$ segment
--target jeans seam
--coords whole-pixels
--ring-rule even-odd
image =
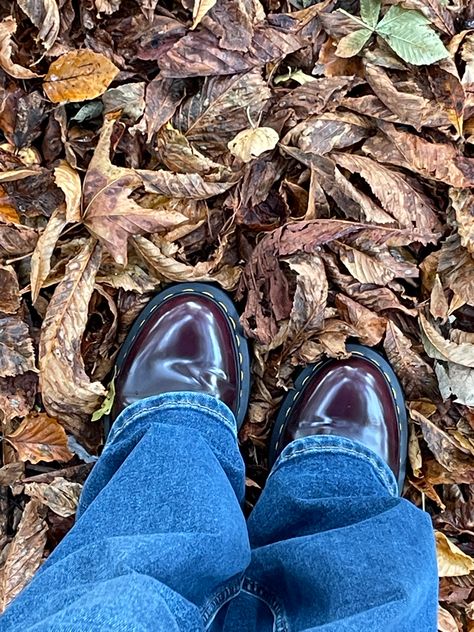
[[[224,425],[232,432],[233,436],[237,436],[236,430],[222,414],[201,404],[191,401],[182,400],[179,402],[168,402],[162,403],[148,407],[135,412],[119,426],[115,425],[110,434],[110,441],[107,442],[108,445],[117,439],[120,434],[141,416],[152,412],[156,412],[161,410],[186,407],[191,405],[194,408],[206,413],[218,420],[224,422]],[[107,446],[106,444],[104,451]]]
[[[297,448],[286,455],[283,453],[275,467],[271,471],[269,476],[279,469],[281,465],[300,455],[305,454],[325,452],[336,452],[349,455],[367,462],[371,465],[391,495],[398,495],[398,489],[396,493],[394,493],[392,488],[393,486],[383,469],[381,469],[377,461],[367,454],[361,451],[354,449],[341,446],[327,445],[317,445],[319,446]]]
[[[240,593],[243,579],[239,579],[232,582],[220,590],[206,601],[206,603],[199,609],[201,618],[205,627],[206,631],[210,626],[221,609]]]
[[[269,590],[258,582],[246,576],[242,580],[242,591],[255,597],[265,603],[270,610],[274,618],[273,627],[273,632],[290,632],[289,624],[283,606],[278,598],[272,594]]]

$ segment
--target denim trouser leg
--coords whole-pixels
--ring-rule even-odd
[[[244,495],[244,467],[237,448],[235,418],[225,405],[207,395],[192,393],[172,393],[143,400],[127,408],[115,422],[104,451],[84,487],[76,525],[56,549],[30,584],[9,607],[0,621],[0,631],[71,632],[121,631],[166,632],[203,630],[211,621],[218,608],[239,591],[242,575],[251,560],[246,526],[239,503]]]
[[[252,561],[243,585],[245,592],[258,595],[272,607],[276,623],[274,630],[333,632],[436,632],[438,586],[434,538],[429,516],[398,496],[395,478],[384,462],[362,445],[340,437],[314,436],[297,440],[287,447],[275,465],[260,499],[250,517],[248,524],[252,552]],[[273,628],[254,627],[261,632]]]

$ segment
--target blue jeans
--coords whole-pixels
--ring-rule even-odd
[[[323,632],[436,632],[437,578],[434,539],[429,516],[397,496],[397,484],[389,468],[370,450],[343,438],[326,436],[301,438],[288,446],[275,464],[261,497],[246,524],[241,508],[244,492],[244,465],[237,447],[235,418],[224,404],[202,393],[171,393],[143,400],[127,408],[115,422],[106,446],[84,487],[76,524],[0,620],[0,632],[88,632],[107,631],[154,632],[195,631],[256,632],[317,630]]]

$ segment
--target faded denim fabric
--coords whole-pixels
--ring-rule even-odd
[[[204,394],[186,392],[165,394],[137,402],[122,413],[113,426],[106,446],[84,487],[76,524],[29,584],[0,618],[0,632],[108,632],[190,632],[208,629],[214,632],[294,632],[314,630],[321,632],[436,632],[437,574],[433,532],[429,516],[398,496],[395,478],[383,461],[362,445],[336,436],[305,437],[290,444],[277,461],[264,491],[247,524],[240,508],[244,493],[244,466],[237,447],[235,418],[222,402]]]

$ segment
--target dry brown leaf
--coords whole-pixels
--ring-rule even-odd
[[[41,289],[50,272],[51,266],[51,258],[55,247],[61,233],[67,223],[65,211],[60,208],[54,212],[42,234],[40,235],[31,259],[31,268],[30,275],[32,302],[36,303]]]
[[[410,425],[410,429],[408,447],[408,454],[410,465],[412,469],[413,475],[419,479],[422,475],[422,466],[423,464],[421,451],[419,442],[414,425]]]
[[[456,216],[456,220],[458,227],[458,232],[460,237],[461,245],[469,251],[474,257],[474,196],[470,190],[451,189],[450,196]]]
[[[6,316],[0,319],[0,377],[12,377],[23,374],[29,371],[36,371],[33,346],[27,325],[16,317],[12,316]]]
[[[339,244],[338,251],[341,260],[352,276],[362,283],[369,284],[385,285],[395,278],[398,274],[391,267],[362,251],[344,244]]]
[[[420,322],[426,351],[430,357],[444,361],[448,361],[468,367],[474,368],[474,344],[466,342],[458,344],[445,339],[429,321],[420,312]]]
[[[279,135],[275,130],[269,127],[258,127],[241,131],[228,143],[228,147],[231,153],[245,163],[249,162],[262,154],[275,148],[279,140]]]
[[[80,342],[87,322],[88,306],[94,287],[95,277],[101,261],[101,250],[94,240],[90,240],[79,253],[67,265],[64,278],[56,288],[48,306],[41,330],[39,358],[40,372],[40,382],[45,410],[52,416],[58,417],[75,434],[84,419],[99,407],[101,397],[105,395],[105,388],[98,382],[91,382],[84,369],[84,364],[80,351]]]
[[[435,212],[435,207],[430,203],[429,199],[413,187],[407,179],[399,173],[376,162],[367,157],[347,153],[345,154],[337,154],[333,157],[337,164],[353,173],[358,172],[369,184],[385,210],[404,227],[408,228],[413,226],[420,229],[433,230],[439,230],[441,226]]]
[[[133,123],[142,116],[145,108],[145,82],[129,83],[113,88],[108,89],[102,96],[102,101],[104,105],[104,113],[120,112],[122,118],[127,119]]]
[[[85,49],[86,50],[73,50],[61,56],[52,63],[44,80],[43,87],[48,98],[54,103],[67,103],[91,100],[103,94],[120,70],[106,57],[100,53]]]
[[[438,608],[438,632],[461,632],[461,630],[453,616],[449,611],[440,606]]]
[[[0,223],[0,253],[2,256],[15,257],[30,254],[34,249],[38,238],[38,234],[36,230],[18,224]]]
[[[193,22],[190,30],[194,30],[206,14],[211,8],[215,6],[217,0],[194,0],[193,15]]]
[[[444,288],[452,291],[454,295],[450,303],[450,313],[466,304],[474,306],[474,257],[465,249],[460,245],[460,241],[458,235],[453,235],[446,240],[439,253],[439,259],[437,270],[440,276]]]
[[[118,264],[127,264],[127,241],[129,236],[174,227],[187,221],[187,217],[179,212],[166,209],[167,199],[163,198],[158,208],[143,208],[134,200],[130,198],[131,193],[142,185],[142,179],[134,170],[117,167],[111,163],[109,153],[114,123],[114,119],[106,119],[95,151],[87,171],[84,182],[84,206],[83,221],[93,235],[100,239],[112,255]],[[152,178],[160,172],[150,172]],[[171,178],[177,177],[170,173]]]
[[[57,420],[44,413],[31,413],[24,419],[19,427],[13,432],[5,436],[5,440],[9,442],[17,451],[18,457],[21,461],[28,461],[34,464],[43,461],[68,461],[74,456],[67,446],[67,437],[64,429]]]
[[[20,79],[28,79],[37,78],[40,76],[32,71],[20,65],[13,62],[11,58],[13,53],[12,37],[16,33],[17,27],[16,21],[11,17],[5,17],[0,24],[0,65],[3,69],[6,72],[13,77]]]
[[[357,330],[359,339],[362,344],[373,346],[377,345],[381,340],[385,332],[387,322],[386,318],[379,316],[356,301],[342,294],[337,294],[335,298],[335,303],[340,316]]]
[[[13,314],[17,312],[20,307],[20,299],[18,278],[13,267],[9,265],[6,266],[0,265],[0,286],[1,290],[0,299],[0,312],[7,314]]]
[[[35,372],[28,372],[22,375],[6,378],[0,378],[0,419],[3,423],[7,423],[15,417],[23,417],[29,413],[34,406],[38,383],[38,374]]]
[[[38,35],[39,39],[43,41],[44,48],[48,50],[53,46],[58,36],[60,28],[60,16],[58,6],[56,0],[18,0],[18,5],[31,21],[39,30]]]
[[[436,275],[431,293],[430,300],[430,311],[431,315],[437,318],[444,320],[446,319],[449,313],[449,305],[447,300],[440,280],[439,275]]]
[[[447,577],[467,575],[474,570],[474,559],[465,553],[442,533],[439,531],[435,532],[438,566],[438,571],[439,577]]]
[[[289,266],[297,275],[297,283],[290,315],[290,335],[308,334],[322,327],[324,320],[324,313],[328,297],[328,285],[323,260],[316,254],[297,254],[285,260]]]
[[[185,281],[214,282],[218,283],[225,289],[229,290],[235,288],[239,280],[241,269],[227,266],[222,267],[220,270],[212,270],[218,266],[212,259],[206,262],[201,262],[193,266],[182,263],[172,257],[162,253],[160,247],[143,237],[137,236],[132,239],[136,249],[153,271],[165,280],[179,282]],[[163,248],[167,246],[163,243]]]
[[[40,566],[47,538],[47,526],[41,511],[41,503],[35,500],[30,500],[25,507],[16,533],[11,543],[7,547],[3,566],[0,573],[0,611],[4,611],[6,607],[30,581]]]
[[[62,477],[55,477],[51,484],[34,482],[25,484],[25,493],[48,507],[56,514],[63,517],[69,517],[76,513],[78,503],[82,488],[81,484],[69,481]]]
[[[431,398],[435,398],[437,394],[437,388],[436,381],[433,370],[419,355],[413,348],[411,340],[397,327],[393,321],[389,320],[387,324],[384,348],[388,358],[404,389],[406,397],[411,400],[426,397]]]
[[[66,201],[66,222],[79,222],[81,218],[80,208],[81,204],[82,187],[80,177],[77,171],[70,166],[65,160],[62,160],[58,166],[54,170],[54,174],[56,185],[63,191]]]

